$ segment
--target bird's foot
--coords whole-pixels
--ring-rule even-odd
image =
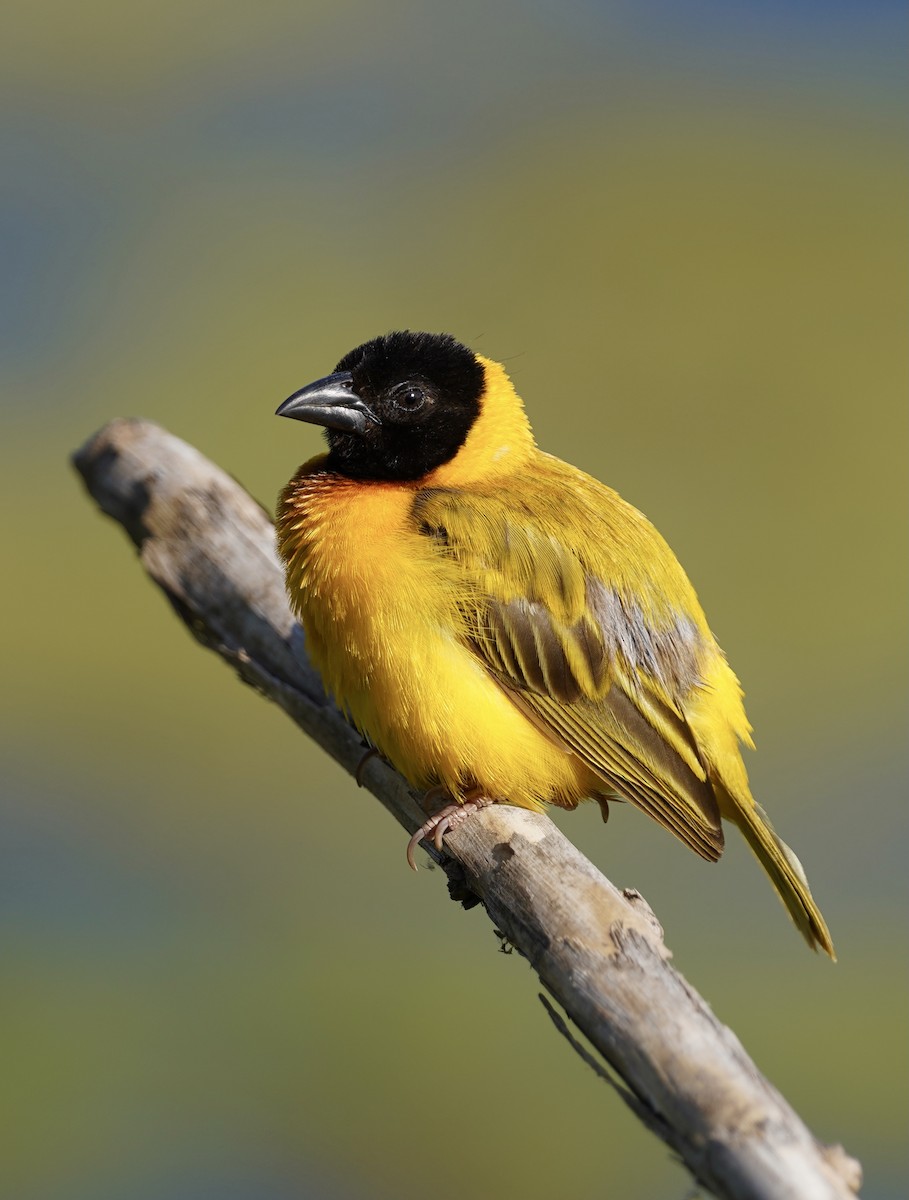
[[[433,806],[444,797],[450,795],[448,789],[443,785],[435,785],[427,790],[420,800],[420,805],[424,812],[430,813]]]
[[[494,799],[482,794],[469,793],[461,803],[451,803],[437,813],[427,819],[411,838],[406,849],[407,862],[413,870],[417,869],[414,853],[420,843],[431,835],[435,849],[441,853],[443,836],[455,829],[476,812],[495,803]],[[437,792],[437,789],[431,789],[427,796]]]
[[[368,747],[355,768],[354,775],[355,781],[358,787],[363,787],[363,782],[362,775],[365,768],[369,761],[373,758],[378,758],[386,762],[380,751],[374,747]]]

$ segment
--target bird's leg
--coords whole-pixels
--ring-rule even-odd
[[[413,870],[417,869],[413,853],[423,839],[433,835],[433,842],[437,851],[442,852],[442,840],[445,835],[455,829],[476,812],[495,803],[494,799],[483,794],[478,788],[465,795],[462,801],[449,804],[437,813],[427,819],[411,838],[407,846],[406,855],[408,863]],[[424,799],[424,804],[430,795],[439,789],[433,788]]]

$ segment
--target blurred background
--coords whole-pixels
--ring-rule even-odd
[[[51,0],[7,11],[0,54],[2,398],[3,650],[0,885],[3,1195],[28,1200],[253,1200],[460,1196],[683,1198],[688,1177],[552,1031],[526,963],[501,955],[485,915],[451,905],[438,872],[406,870],[403,832],[279,714],[193,643],[139,569],[123,534],[86,500],[66,456],[110,417],[153,417],[225,466],[268,506],[295,467],[320,447],[318,431],[272,418],[276,404],[366,338],[399,326],[449,331],[509,367],[543,446],[609,482],[653,519],[682,558],[746,690],[760,752],[749,759],[755,792],[804,861],[841,955],[837,967],[809,954],[738,837],[711,869],[635,811],[617,809],[605,831],[594,806],[558,820],[617,884],[638,886],[663,919],[676,962],[822,1139],[841,1142],[864,1162],[868,1199],[903,1197],[906,1185],[906,433],[903,6],[883,0],[750,4],[713,0],[478,4],[175,0],[145,6]]]

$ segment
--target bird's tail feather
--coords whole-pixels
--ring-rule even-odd
[[[835,961],[836,957],[830,934],[825,921],[811,894],[805,873],[799,860],[793,851],[777,836],[760,806],[735,804],[735,819],[751,848],[769,876],[794,923],[813,949],[820,947]]]

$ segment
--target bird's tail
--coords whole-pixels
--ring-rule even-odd
[[[756,804],[750,805],[736,804],[734,819],[773,883],[792,920],[813,949],[820,947],[835,961],[836,957],[830,934],[825,921],[811,894],[805,872],[795,853],[777,836],[760,806]]]

